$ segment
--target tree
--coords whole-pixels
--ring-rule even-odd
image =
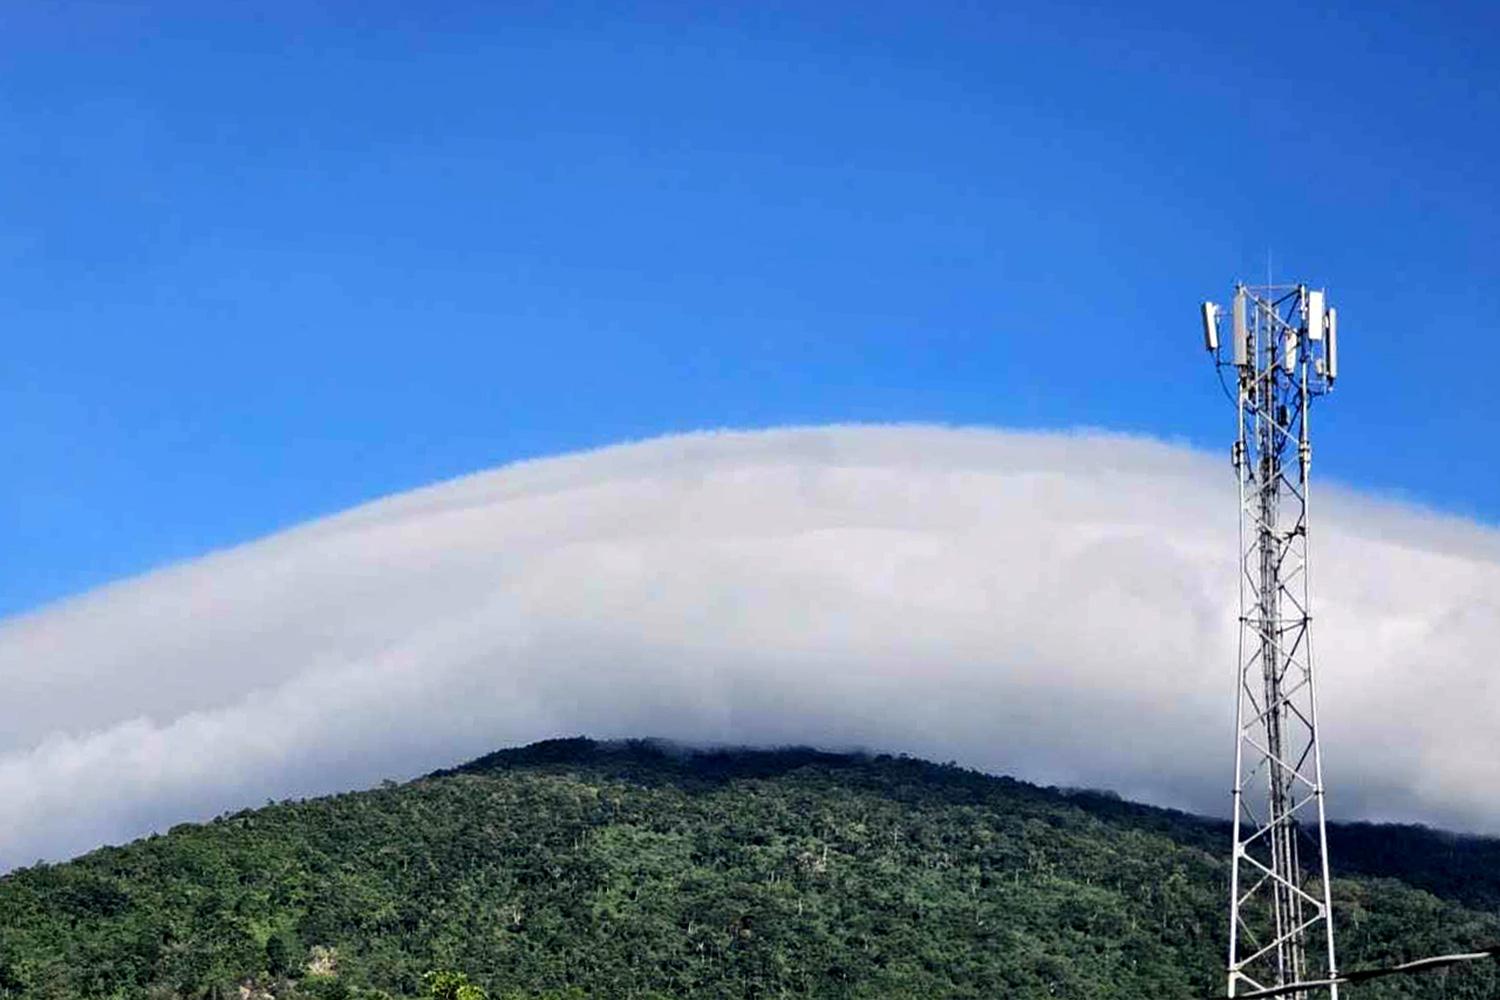
[[[449,971],[435,971],[427,973],[424,977],[424,984],[426,988],[426,996],[440,1000],[488,1000],[488,994],[480,987],[469,982],[465,973]]]
[[[289,947],[284,937],[280,934],[273,933],[267,940],[265,947],[267,971],[273,976],[282,976],[288,973],[292,967]]]

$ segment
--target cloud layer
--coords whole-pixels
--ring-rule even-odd
[[[1034,434],[918,427],[841,427],[688,435],[508,467],[400,495],[0,624],[0,870],[277,798],[343,790],[424,772],[503,746],[556,735],[661,736],[700,742],[799,743],[908,752],[1047,783],[1110,787],[1128,796],[1214,814],[1227,811],[1236,602],[1233,480],[1225,462],[1158,442],[1099,434]],[[1490,656],[1500,640],[1500,532],[1333,489],[1318,489],[1314,519],[1315,627],[1330,803],[1335,816],[1405,819],[1500,833],[1500,690]]]

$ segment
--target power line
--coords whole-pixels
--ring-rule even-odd
[[[1292,983],[1249,992],[1236,993],[1232,1000],[1256,1000],[1280,996],[1305,990],[1357,983],[1392,975],[1419,972],[1450,965],[1492,958],[1500,959],[1500,944],[1480,951],[1437,956],[1414,960],[1394,966],[1343,973],[1333,978]],[[1215,996],[1199,1000],[1231,1000],[1231,998]]]

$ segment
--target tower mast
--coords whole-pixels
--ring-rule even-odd
[[[1236,383],[1238,435],[1231,454],[1239,485],[1240,532],[1239,637],[1227,990],[1230,995],[1337,975],[1327,853],[1324,794],[1312,656],[1308,566],[1308,492],[1311,455],[1309,404],[1332,389],[1337,373],[1337,314],[1327,306],[1325,292],[1302,285],[1235,285],[1227,357],[1220,350],[1220,306],[1203,304],[1204,339],[1222,374],[1231,373]],[[1337,1000],[1337,985],[1327,987],[1329,1000]]]

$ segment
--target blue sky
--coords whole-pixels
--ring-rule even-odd
[[[689,429],[851,421],[932,421],[1034,428],[1093,426],[1166,437],[1226,453],[1233,422],[1198,344],[1196,302],[1266,273],[1328,286],[1341,315],[1343,380],[1316,420],[1318,475],[1498,523],[1495,298],[1500,285],[1500,67],[1490,50],[1500,19],[1491,5],[1294,6],[1003,4],[197,4],[16,2],[0,12],[0,320],[7,348],[0,360],[0,616],[392,492],[509,461]]]

